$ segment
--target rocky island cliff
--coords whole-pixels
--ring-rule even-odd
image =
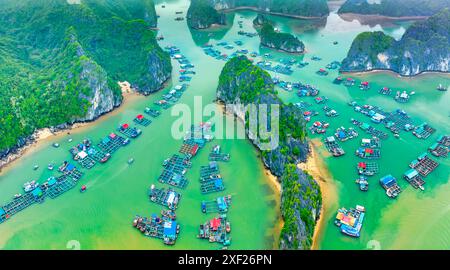
[[[338,13],[341,14],[350,13],[364,15],[377,15],[391,17],[414,17],[431,16],[445,8],[450,7],[450,0],[348,0],[339,8]]]
[[[188,26],[194,29],[204,29],[208,28],[212,25],[216,24],[217,25],[222,25],[226,24],[226,18],[225,14],[218,12],[208,0],[191,0],[189,8],[187,12],[187,20]]]
[[[283,33],[275,31],[274,26],[269,22],[260,17],[256,19],[256,23],[262,22],[262,24],[258,29],[257,25],[254,26],[260,31],[258,31],[262,45],[266,47],[287,52],[292,53],[302,53],[306,50],[303,42],[293,35],[288,33]]]
[[[141,93],[146,94],[159,90],[171,74],[170,58],[157,44],[155,34],[149,28],[156,26],[156,14],[152,0],[134,0],[128,1],[110,0],[100,1],[86,0],[76,4],[70,4],[64,0],[27,0],[21,1],[3,0],[0,9],[0,93],[0,133],[2,137],[0,144],[0,158],[5,157],[33,139],[32,135],[36,130],[47,127],[57,130],[77,122],[91,121],[121,105],[122,95],[117,81],[127,81]]]
[[[359,72],[377,70],[390,70],[405,76],[413,76],[425,72],[449,72],[450,68],[450,9],[445,9],[423,21],[419,21],[410,26],[400,40],[398,41],[382,32],[365,32],[358,35],[353,42],[347,56],[343,61],[340,72]]]
[[[327,16],[329,13],[328,5],[326,0],[273,0],[269,1],[265,0],[209,0],[216,10],[224,11],[236,9],[252,9],[260,12],[297,17],[310,18],[317,18]]]
[[[251,133],[246,123],[246,133],[252,142],[261,152],[263,162],[273,175],[277,176],[282,185],[282,198],[281,209],[284,222],[279,244],[281,249],[310,249],[312,242],[312,237],[316,221],[320,215],[321,203],[321,195],[319,187],[315,181],[302,170],[297,169],[296,164],[305,161],[309,150],[306,135],[305,124],[300,110],[291,104],[286,105],[277,97],[271,77],[267,72],[254,65],[244,55],[232,59],[227,62],[221,73],[217,90],[217,99],[221,102],[228,104],[242,105],[255,104],[280,105],[279,118],[279,143],[275,149],[267,150],[262,145],[268,142]],[[242,120],[248,120],[248,114],[236,105],[231,112]]]

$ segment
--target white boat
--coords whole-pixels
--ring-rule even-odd
[[[132,164],[134,161],[133,157],[132,159],[131,157],[128,161],[128,164]]]
[[[33,170],[37,170],[39,167],[39,165],[34,165]]]
[[[23,188],[25,192],[29,192],[33,190],[37,187],[39,186],[39,182],[38,184],[36,181],[32,181],[30,182],[26,182],[23,186]]]
[[[52,171],[54,169],[54,165],[50,163],[50,165],[49,163],[47,169],[48,167],[48,170]]]

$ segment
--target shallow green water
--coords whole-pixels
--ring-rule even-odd
[[[450,248],[450,206],[449,160],[439,159],[440,167],[426,178],[426,192],[416,191],[400,178],[410,161],[426,150],[439,135],[449,133],[449,108],[450,94],[436,91],[437,83],[450,84],[450,76],[441,74],[425,75],[410,79],[383,73],[366,74],[357,78],[370,81],[373,89],[363,92],[356,87],[349,89],[331,84],[338,72],[332,71],[328,77],[320,77],[314,72],[334,60],[342,60],[355,36],[360,32],[370,30],[382,30],[397,38],[401,37],[408,23],[372,27],[342,20],[332,13],[326,21],[314,22],[271,17],[282,31],[297,33],[305,43],[308,54],[293,57],[311,62],[306,68],[296,70],[290,78],[279,76],[292,81],[300,81],[317,86],[330,100],[328,104],[339,112],[341,116],[329,120],[323,114],[313,119],[330,121],[329,133],[339,126],[350,127],[349,118],[367,120],[363,115],[355,115],[346,103],[351,100],[380,106],[388,110],[402,108],[415,118],[428,122],[439,131],[426,141],[416,139],[412,134],[402,134],[401,139],[390,138],[383,142],[380,176],[390,173],[397,177],[404,191],[397,200],[390,200],[378,184],[378,176],[370,179],[371,187],[367,193],[361,193],[354,182],[356,177],[355,166],[357,159],[352,154],[364,133],[356,140],[341,143],[348,154],[339,159],[327,157],[325,152],[321,151],[337,186],[339,201],[334,202],[325,219],[325,226],[319,237],[319,249],[366,249],[370,240],[378,241],[382,249],[399,248]],[[78,240],[83,249],[105,248],[148,249],[167,248],[156,240],[145,238],[132,228],[131,220],[135,213],[146,215],[160,211],[160,207],[149,202],[146,195],[147,187],[154,182],[161,171],[161,162],[179,148],[182,142],[172,139],[170,131],[173,118],[168,110],[145,130],[140,139],[117,152],[105,166],[97,166],[86,174],[82,181],[90,190],[82,195],[75,189],[54,200],[47,200],[44,204],[31,206],[0,226],[0,248],[64,249],[69,240]],[[225,151],[231,153],[233,160],[220,166],[228,193],[235,195],[229,215],[233,228],[231,249],[251,249],[271,248],[276,234],[271,231],[278,218],[277,197],[267,183],[261,163],[254,148],[244,140],[219,141]],[[259,48],[259,39],[238,36],[238,20],[243,20],[244,30],[253,32],[252,21],[256,14],[252,11],[228,14],[230,26],[206,31],[193,31],[188,29],[185,22],[175,22],[175,11],[188,9],[188,1],[165,1],[166,9],[157,4],[160,29],[165,38],[161,45],[176,44],[196,67],[197,74],[181,101],[192,107],[194,95],[202,96],[204,104],[214,99],[219,74],[224,62],[211,59],[199,47],[207,42],[216,43],[219,39],[231,42],[240,39],[248,51],[271,52],[276,60],[287,55]],[[174,248],[199,249],[215,249],[220,247],[196,239],[197,226],[209,217],[200,212],[199,201],[218,195],[202,196],[199,190],[198,167],[206,163],[209,145],[193,162],[193,167],[187,175],[190,183],[185,191],[177,215],[183,229]],[[50,147],[51,142],[41,145],[40,149],[22,159],[0,176],[0,197],[3,202],[19,191],[23,182],[36,178],[44,179],[49,175],[45,169],[33,171],[32,166],[37,163],[44,167],[48,162],[69,159],[67,136],[59,140],[61,147],[57,149]],[[131,119],[154,101],[161,93],[152,96],[139,98],[120,112],[79,133],[70,135],[76,142],[87,136],[96,141],[120,124]],[[350,207],[356,204],[366,205],[367,217],[359,240],[343,236],[333,224],[335,210],[341,206]],[[408,104],[398,104],[391,98],[379,95],[376,91],[383,86],[413,91],[417,93]],[[287,102],[314,101],[308,98],[298,98],[295,93],[280,90],[280,96]],[[323,60],[319,62],[309,61],[312,55],[319,55]],[[131,156],[136,160],[130,167],[125,163]],[[338,45],[331,44],[336,40]]]

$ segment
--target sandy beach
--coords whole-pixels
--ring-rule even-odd
[[[297,164],[297,167],[303,170],[308,172],[315,180],[319,184],[322,196],[322,204],[321,213],[319,219],[316,224],[315,229],[313,236],[313,241],[311,249],[318,249],[318,239],[320,232],[323,228],[324,224],[324,219],[331,203],[334,201],[336,201],[337,195],[335,187],[332,181],[332,178],[322,159],[317,151],[321,144],[320,140],[310,140],[310,154],[308,158],[306,163],[301,163]]]
[[[142,97],[142,96],[132,89],[128,82],[118,82],[121,87],[123,100],[120,106],[90,122],[85,122],[75,123],[66,129],[60,130],[53,132],[48,128],[44,128],[34,131],[36,132],[32,135],[33,141],[18,149],[17,152],[9,155],[0,161],[0,175],[4,173],[18,161],[22,157],[30,154],[39,149],[44,143],[57,139],[70,133],[76,133],[81,132],[87,128],[97,124],[98,122],[103,121],[123,111],[126,107],[129,104],[137,98]]]

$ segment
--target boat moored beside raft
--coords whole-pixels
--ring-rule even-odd
[[[171,219],[167,216],[163,216],[159,217],[154,213],[150,218],[144,217],[137,215],[136,216],[133,221],[133,226],[146,236],[155,238],[163,240],[163,243],[167,245],[174,245],[178,237],[180,227],[176,220]]]

